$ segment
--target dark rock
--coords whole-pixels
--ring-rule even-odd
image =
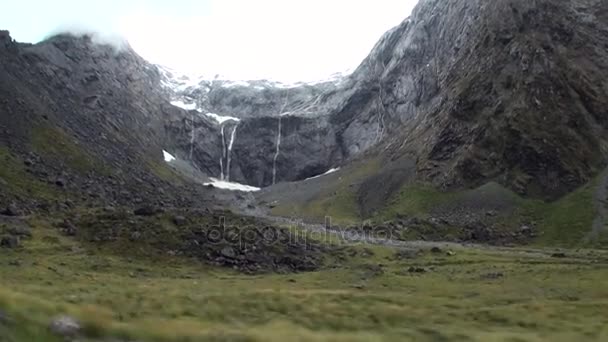
[[[10,235],[8,236],[4,236],[0,237],[0,247],[9,248],[13,249],[19,247],[21,244],[20,238],[17,236]]]
[[[411,273],[426,273],[426,269],[425,269],[421,267],[416,267],[412,266],[408,268],[408,272]]]
[[[565,258],[568,256],[565,253],[561,252],[556,252],[558,253],[553,253],[551,256],[551,257],[556,258]]]
[[[157,214],[157,209],[151,206],[146,206],[137,209],[133,211],[134,214],[138,216],[153,216]]]
[[[481,277],[482,279],[491,280],[499,279],[504,277],[504,273],[500,272],[491,272],[489,273],[483,274]]]
[[[431,248],[431,253],[435,254],[439,254],[443,253],[443,250],[440,248],[435,246]]]
[[[1,213],[2,215],[9,216],[19,216],[23,215],[23,212],[19,209],[15,203],[10,203]]]
[[[142,235],[142,233],[138,231],[135,231],[131,233],[129,238],[130,238],[131,241],[139,241],[141,239]]]
[[[182,226],[186,224],[187,223],[187,219],[183,216],[179,215],[173,217],[173,223],[178,226]]]
[[[11,226],[13,227],[9,227],[6,231],[7,233],[21,237],[26,237],[31,238],[32,236],[32,232],[30,228],[25,226]]]
[[[66,219],[60,224],[61,229],[60,230],[64,235],[69,236],[76,236],[78,232],[77,228],[70,220]]]
[[[236,257],[236,253],[234,249],[231,247],[227,247],[229,246],[222,248],[220,254],[225,257],[228,258],[232,259]]]
[[[60,187],[64,187],[66,185],[66,181],[64,179],[58,178],[60,179],[55,180],[55,185],[59,186]]]

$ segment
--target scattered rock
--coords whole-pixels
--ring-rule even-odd
[[[444,252],[443,251],[441,248],[437,247],[433,247],[432,249],[431,247],[431,253],[435,254],[439,254]]]
[[[142,235],[143,234],[138,231],[135,231],[130,234],[130,240],[133,241],[137,241],[141,239]]]
[[[19,260],[12,260],[8,262],[9,266],[17,266],[15,267],[21,266],[21,261]]]
[[[7,216],[21,216],[23,213],[19,209],[15,203],[12,203],[8,205],[0,214]]]
[[[49,326],[49,330],[53,333],[61,336],[68,337],[73,337],[79,334],[81,327],[79,323],[73,318],[69,316],[59,316],[53,320]]]
[[[10,248],[13,249],[19,247],[21,243],[20,242],[20,238],[17,236],[9,235],[11,236],[6,236],[0,237],[0,247]]]
[[[157,212],[157,211],[154,207],[148,206],[144,206],[146,207],[142,207],[135,210],[134,211],[133,213],[138,216],[154,216]]]
[[[222,249],[220,253],[221,253],[221,255],[227,258],[231,258],[231,259],[236,257],[236,254],[233,248],[227,246]]]
[[[426,273],[426,269],[425,269],[421,267],[417,267],[411,266],[408,270],[409,273]]]
[[[498,215],[497,211],[493,210],[490,210],[486,212],[486,216],[491,217],[496,217]]]
[[[22,237],[32,237],[32,233],[30,228],[25,226],[15,226],[7,228],[7,232],[10,234]]]
[[[64,235],[69,236],[74,236],[76,235],[78,230],[77,228],[70,220],[66,219],[61,223],[61,231]]]
[[[520,228],[520,233],[523,234],[528,234],[532,233],[532,228],[530,226],[526,225],[522,225]]]
[[[395,252],[395,259],[400,260],[417,258],[419,256],[420,252],[419,250],[403,249],[404,250],[399,250]]]
[[[173,217],[173,223],[178,226],[182,226],[186,224],[187,223],[187,219],[183,216],[179,215]]]
[[[483,279],[492,280],[498,279],[504,277],[504,273],[500,272],[491,272],[489,273],[484,274],[480,277]]]

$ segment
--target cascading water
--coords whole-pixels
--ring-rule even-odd
[[[222,151],[222,155],[220,158],[220,179],[223,180],[224,180],[224,172],[223,161],[226,155],[226,149],[224,131],[224,126],[222,125],[220,129],[221,133]]]
[[[272,179],[272,185],[276,184],[276,166],[278,157],[280,153],[281,135],[281,127],[282,123],[281,120],[282,116],[280,115],[279,114],[278,121],[278,132],[276,142],[276,149],[275,154],[273,158]]]
[[[238,126],[238,120],[232,129],[232,130],[228,144],[227,144],[225,135],[224,130],[226,125],[221,125],[220,129],[221,135],[222,150],[222,154],[220,158],[220,180],[230,181],[231,154],[234,144],[236,137],[236,133]]]
[[[236,131],[238,127],[238,122],[237,122],[234,127],[232,131],[230,141],[228,146],[227,159],[226,175],[225,178],[228,181],[230,181],[230,175],[231,157],[231,153],[235,139],[236,133]]]

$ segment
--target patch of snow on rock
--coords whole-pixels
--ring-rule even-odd
[[[164,160],[167,162],[171,162],[175,160],[176,158],[172,155],[166,151],[164,149],[163,152]]]
[[[239,122],[240,120],[239,118],[228,116],[223,116],[213,113],[207,113],[206,115],[212,118],[220,124],[221,124],[227,121],[234,121]]]
[[[332,173],[336,172],[340,170],[340,168],[333,168],[324,173],[316,176],[305,179],[305,180],[309,180],[318,178]]]
[[[171,105],[190,111],[190,110],[194,110],[196,109],[196,105],[195,103],[189,104],[185,103],[182,101],[176,100],[178,101],[171,101]]]
[[[211,182],[206,183],[203,185],[211,185],[217,188],[229,190],[233,191],[252,192],[260,191],[262,189],[255,187],[242,184],[230,182],[219,180],[215,178],[210,178]]]

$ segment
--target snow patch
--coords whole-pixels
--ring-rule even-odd
[[[226,116],[222,116],[214,113],[207,113],[206,115],[212,118],[220,124],[221,124],[227,121],[233,121],[240,122],[240,119],[235,117]]]
[[[172,155],[166,151],[164,149],[163,152],[163,156],[165,161],[167,162],[171,162],[177,159]]]
[[[315,179],[332,173],[336,172],[340,170],[340,168],[333,168],[324,173],[316,176],[305,179],[305,181],[308,180]]]
[[[189,104],[187,104],[181,101],[177,100],[178,101],[171,101],[171,105],[190,111],[190,110],[194,110],[196,109],[196,105],[195,103]]]
[[[217,178],[210,178],[211,182],[206,183],[203,185],[211,185],[217,188],[229,190],[233,191],[252,192],[260,191],[262,189],[255,187],[238,183],[231,182],[215,179]]]

